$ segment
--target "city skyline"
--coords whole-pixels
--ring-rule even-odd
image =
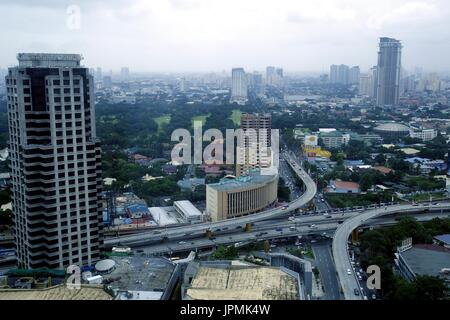
[[[22,0],[1,10],[10,13],[2,19],[1,37],[10,44],[0,54],[0,64],[2,68],[14,65],[15,52],[56,52],[60,53],[83,52],[88,66],[99,66],[107,70],[128,66],[131,71],[150,72],[215,72],[243,66],[248,70],[264,70],[267,65],[279,65],[289,72],[326,72],[331,64],[337,62],[350,65],[359,65],[363,72],[376,64],[378,39],[385,36],[401,40],[405,45],[403,64],[407,70],[419,66],[428,71],[450,71],[450,65],[445,58],[450,54],[450,36],[446,27],[446,20],[450,15],[450,5],[443,0],[412,1],[317,1],[313,3],[284,0],[277,4],[266,1],[227,2],[226,6],[218,1],[188,0],[160,0],[149,2],[136,0],[131,2],[118,0],[104,6],[98,1],[80,1],[76,4],[81,13],[79,29],[69,29],[67,22],[73,12],[69,2],[49,1],[31,5]],[[7,4],[0,1],[0,8]],[[38,19],[45,16],[45,20]]]

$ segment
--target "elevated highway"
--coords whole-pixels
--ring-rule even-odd
[[[181,237],[197,232],[201,232],[214,231],[218,229],[229,228],[235,228],[239,226],[243,226],[257,222],[275,218],[297,210],[308,204],[314,197],[317,191],[316,184],[291,155],[284,152],[283,157],[295,173],[303,182],[305,186],[305,191],[299,198],[289,203],[287,207],[282,207],[272,208],[255,214],[214,222],[197,224],[180,227],[166,229],[163,231],[156,231],[129,235],[112,238],[108,238],[104,240],[105,247],[110,247],[121,244],[122,245],[136,246],[165,239]]]
[[[188,240],[154,244],[149,246],[135,247],[135,249],[140,249],[147,254],[161,254],[194,251],[200,249],[208,249],[217,247],[219,245],[227,245],[239,243],[246,243],[258,241],[300,236],[324,235],[331,237],[340,224],[336,219],[325,219],[320,222],[316,222],[316,226],[313,230],[307,222],[297,223],[289,221],[278,222],[271,226],[266,226],[256,229],[251,232],[243,232],[219,235],[213,239],[203,238],[192,239]],[[395,224],[397,216],[381,217],[366,221],[361,227],[374,227]],[[427,221],[437,217],[442,218],[449,217],[450,213],[428,213],[426,214],[420,213],[411,215],[419,221]]]
[[[363,299],[357,277],[353,269],[348,251],[348,240],[351,232],[367,222],[368,220],[378,218],[386,215],[398,213],[409,213],[426,210],[441,211],[441,212],[450,210],[450,202],[440,202],[435,204],[427,203],[424,205],[412,205],[412,204],[388,206],[367,210],[359,214],[345,220],[336,230],[333,237],[332,252],[341,287],[346,300],[359,300]],[[355,288],[359,293],[359,295],[355,295]],[[348,270],[350,270],[350,274],[348,274]]]

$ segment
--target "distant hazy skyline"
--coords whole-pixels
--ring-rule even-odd
[[[16,65],[16,52],[54,52],[83,54],[85,66],[117,71],[122,66],[128,66],[131,72],[209,72],[230,71],[232,67],[244,67],[246,71],[264,70],[267,65],[281,66],[288,72],[328,72],[330,64],[360,65],[362,73],[377,63],[378,39],[383,36],[400,39],[404,47],[402,57],[403,66],[410,70],[417,66],[427,71],[450,71],[450,1],[446,0],[220,0],[73,0],[22,0],[8,1],[0,0],[0,38],[2,42],[0,53],[0,68]],[[66,23],[69,17],[66,9],[71,5],[77,5],[81,11],[80,29],[69,29]]]

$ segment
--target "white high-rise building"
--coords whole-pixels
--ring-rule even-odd
[[[232,78],[231,99],[231,103],[235,102],[239,104],[244,104],[246,103],[248,99],[247,78],[246,74],[243,68],[233,68],[232,71]]]
[[[246,113],[241,115],[241,129],[247,134],[244,139],[242,148],[237,148],[236,156],[237,156],[238,163],[236,167],[236,174],[239,176],[247,173],[252,169],[260,169],[269,168],[272,164],[270,156],[271,156],[271,129],[272,119],[271,114],[248,114]]]
[[[359,82],[360,73],[360,69],[359,66],[355,66],[351,68],[350,67],[349,74],[349,78],[348,83],[351,84],[358,84]]]
[[[377,75],[377,106],[384,106],[388,105],[393,106],[398,105],[399,101],[400,91],[401,56],[402,45],[400,41],[395,39],[383,37],[380,39],[378,56]]]
[[[374,95],[374,89],[373,76],[370,72],[369,74],[364,74],[360,75],[359,84],[359,95],[369,97],[373,97]]]
[[[120,76],[122,80],[128,80],[129,78],[129,68],[127,67],[122,67],[120,72]]]
[[[102,245],[102,213],[101,196],[102,188],[100,144],[96,136],[94,101],[94,81],[87,68],[80,66],[81,56],[76,54],[29,54],[19,53],[18,57],[19,65],[9,69],[6,79],[9,128],[9,146],[12,183],[12,206],[17,257],[19,268],[63,268],[73,264],[81,266],[94,264],[100,257],[100,249]]]
[[[103,77],[102,73],[102,69],[101,67],[97,67],[95,77],[97,81],[101,81]]]
[[[343,65],[334,65],[330,66],[330,83],[333,84],[339,84],[346,85],[350,83],[350,68],[346,65],[341,64]]]

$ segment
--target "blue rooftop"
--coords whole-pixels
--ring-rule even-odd
[[[435,236],[435,239],[448,245],[450,245],[450,234],[443,234],[445,235],[441,235]]]

